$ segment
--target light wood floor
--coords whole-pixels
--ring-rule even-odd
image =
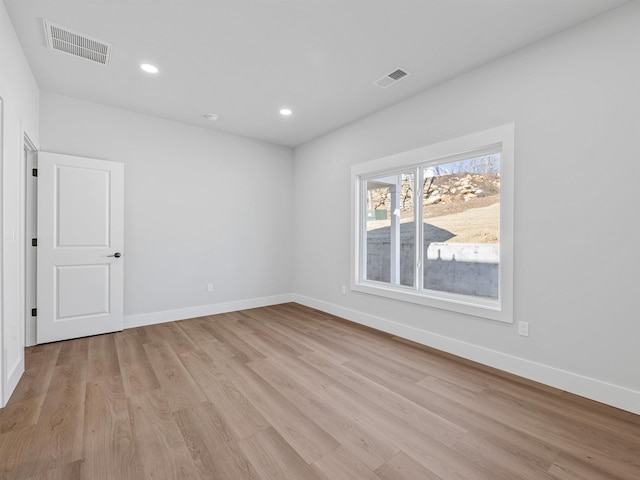
[[[395,480],[640,479],[640,417],[504,374],[293,304],[289,304],[133,329],[118,333],[33,347],[27,350],[27,370],[7,407],[0,411],[0,479],[120,480],[161,479]]]

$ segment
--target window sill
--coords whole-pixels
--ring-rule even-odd
[[[451,293],[426,290],[420,293],[411,287],[393,286],[383,283],[369,282],[354,283],[350,286],[352,290],[358,292],[410,303],[446,310],[509,324],[513,324],[513,318],[505,310],[499,300],[488,299]]]

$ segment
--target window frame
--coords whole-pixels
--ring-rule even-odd
[[[351,290],[353,291],[465,314],[506,323],[513,323],[513,235],[514,213],[514,146],[515,128],[513,123],[404,152],[353,165],[351,169],[352,200],[351,211],[352,222],[351,241]],[[500,153],[500,233],[499,288],[497,299],[432,290],[421,289],[422,283],[419,278],[423,273],[422,265],[416,264],[414,286],[393,285],[383,282],[365,279],[366,260],[362,257],[366,254],[366,193],[365,182],[377,177],[414,171],[414,196],[418,196],[417,185],[424,168],[484,154],[489,152]],[[414,202],[414,224],[420,226],[423,212],[422,202]],[[420,257],[418,245],[423,245],[423,233],[421,228],[415,228],[416,259]]]

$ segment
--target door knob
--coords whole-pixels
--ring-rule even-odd
[[[108,255],[108,257],[112,257],[119,258],[121,257],[121,253],[117,252],[111,255]]]

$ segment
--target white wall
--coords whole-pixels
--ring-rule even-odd
[[[115,161],[125,163],[125,325],[129,326],[183,318],[289,300],[292,287],[292,195],[293,153],[291,149],[121,110],[49,93],[41,92],[41,150]],[[213,283],[214,293],[207,293],[207,283]]]
[[[295,149],[295,230],[294,291],[297,301],[561,388],[640,413],[640,323],[637,309],[640,235],[637,225],[640,170],[640,63],[637,50],[640,43],[640,5],[634,2],[617,10],[478,69]],[[530,322],[530,338],[518,337],[516,325],[507,325],[353,292],[342,297],[339,286],[349,284],[350,256],[350,165],[512,122],[516,126],[515,214],[515,320]]]
[[[25,309],[22,271],[23,239],[21,207],[21,199],[23,195],[24,173],[23,156],[24,134],[27,133],[32,141],[37,144],[38,138],[38,87],[29,67],[9,18],[3,2],[0,2],[0,95],[4,102],[4,118],[1,145],[1,180],[2,188],[0,213],[1,217],[0,256],[1,285],[0,292],[0,388],[0,407],[4,405],[24,370],[23,355],[23,333]]]

